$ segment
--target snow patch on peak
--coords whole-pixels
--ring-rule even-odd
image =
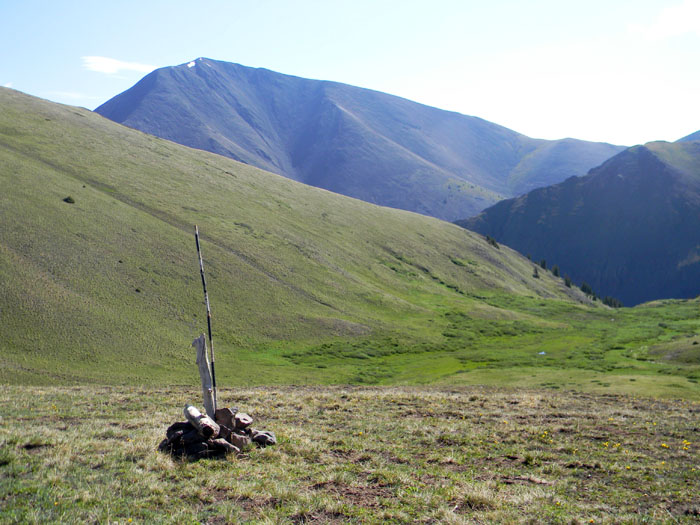
[[[195,61],[192,61],[187,64],[188,69],[189,68],[191,68],[195,66],[196,65]]]

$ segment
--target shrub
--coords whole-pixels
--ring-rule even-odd
[[[613,308],[619,308],[623,307],[623,303],[619,300],[613,297],[609,296],[605,296],[603,299],[603,303]]]
[[[500,249],[500,247],[496,240],[493,238],[487,235],[486,238],[487,243],[488,243],[498,249]]]
[[[546,261],[547,260],[543,259],[539,262],[541,268],[546,270],[547,266]]]
[[[588,283],[584,282],[583,281],[580,287],[581,291],[587,295],[591,296],[595,295],[591,287]]]
[[[567,275],[564,276],[565,285],[570,288],[571,288],[572,283],[571,278]]]
[[[75,203],[75,201],[72,196],[68,196],[62,200],[65,202],[71,204]]]
[[[552,272],[554,276],[559,277],[560,275],[560,273],[558,265],[554,265],[552,268]]]
[[[536,266],[533,269],[533,278],[539,278],[539,274],[538,269]]]

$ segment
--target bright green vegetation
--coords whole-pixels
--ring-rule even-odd
[[[499,384],[700,398],[698,352],[676,352],[677,341],[693,342],[700,329],[697,301],[669,301],[616,311],[593,302],[545,269],[534,279],[532,262],[513,251],[449,223],[401,211],[378,207],[306,186],[208,153],[189,149],[122,127],[85,110],[44,102],[7,89],[0,89],[0,222],[0,382],[26,384],[197,384],[191,341],[207,328],[193,234],[194,224],[199,224],[212,308],[219,385],[363,383],[368,384]]]
[[[199,397],[199,389],[139,389],[120,387],[12,387],[0,392],[0,522],[14,523],[306,523],[698,523],[700,468],[698,460],[700,403],[688,401],[662,401],[624,396],[468,387],[447,389],[395,387],[296,387],[228,389],[220,392],[220,404],[239,407],[253,415],[257,426],[275,431],[279,445],[220,460],[182,461],[156,451],[168,425],[182,418],[182,405]]]

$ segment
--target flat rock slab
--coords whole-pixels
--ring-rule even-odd
[[[234,408],[235,409],[227,408],[216,409],[215,416],[215,421],[220,425],[224,425],[230,429],[235,428],[235,422],[234,418],[238,410]]]
[[[244,429],[251,425],[254,419],[249,415],[245,413],[239,413],[241,412],[235,414],[235,429]]]

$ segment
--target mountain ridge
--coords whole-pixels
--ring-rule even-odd
[[[679,139],[675,142],[699,141],[700,141],[700,130],[697,131]]]
[[[700,142],[687,141],[672,143],[658,141],[630,148],[610,159],[584,177],[573,177],[559,184],[533,191],[523,196],[501,202],[472,218],[456,222],[464,227],[492,237],[537,260],[546,259],[550,265],[556,264],[577,282],[585,281],[599,294],[613,296],[630,305],[661,298],[686,298],[700,295],[700,286],[695,284],[700,278],[700,217],[696,214],[700,206]]]
[[[182,144],[218,153],[305,183],[371,202],[451,220],[474,213],[503,198],[577,174],[582,174],[619,151],[623,147],[568,139],[553,141],[534,139],[479,118],[443,110],[377,91],[330,81],[311,80],[263,69],[200,58],[192,62],[156,70],[129,89],[94,110],[115,121]],[[534,160],[521,162],[529,155],[539,151]],[[558,161],[557,155],[567,157],[567,162]],[[556,167],[549,170],[549,157]],[[564,147],[551,148],[560,142]]]

